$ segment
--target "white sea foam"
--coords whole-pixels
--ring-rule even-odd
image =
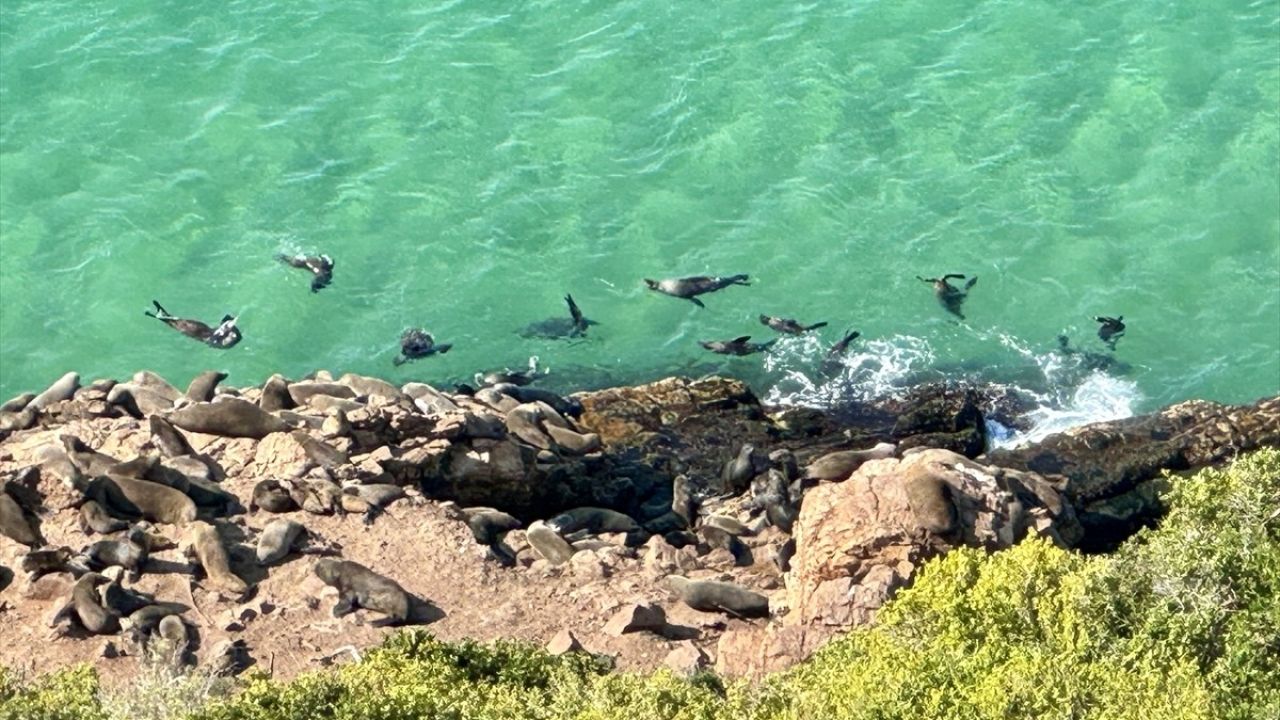
[[[1110,376],[1100,371],[1092,371],[1075,390],[1067,401],[1060,405],[1043,405],[1028,413],[1027,417],[1033,425],[1025,432],[1011,433],[1000,438],[1001,433],[992,434],[993,447],[1013,447],[1036,442],[1051,434],[1061,432],[1081,425],[1127,418],[1134,414],[1133,409],[1141,397],[1136,382]]]

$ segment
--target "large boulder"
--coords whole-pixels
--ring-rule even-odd
[[[844,626],[867,623],[890,596],[928,559],[960,545],[997,549],[1010,546],[1030,532],[1039,532],[1066,546],[1079,540],[1080,530],[1070,506],[1053,484],[1033,473],[984,466],[948,450],[925,449],[899,459],[874,460],[863,465],[845,482],[820,485],[807,492],[795,529],[796,550],[787,579],[790,624]]]

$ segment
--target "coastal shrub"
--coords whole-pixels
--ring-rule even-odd
[[[1046,540],[1032,539],[992,556],[971,548],[954,551],[928,565],[912,586],[884,608],[875,627],[849,633],[789,674],[797,699],[787,712],[789,717],[884,718],[1100,718],[1105,719],[1280,718],[1280,489],[1280,451],[1266,449],[1238,461],[1228,470],[1207,470],[1175,482],[1167,500],[1171,509],[1157,528],[1141,532],[1109,557],[1088,557],[1056,548]]]
[[[26,683],[9,669],[0,667],[0,720],[107,720],[98,701],[99,686],[97,674],[91,666],[82,664],[69,667]]]
[[[996,555],[963,548],[929,563],[913,584],[884,607],[875,625],[836,639],[806,663],[754,685],[701,674],[685,680],[663,669],[648,675],[614,672],[593,656],[575,653],[554,657],[527,643],[444,643],[419,630],[398,634],[357,662],[278,683],[259,673],[246,678],[237,696],[205,702],[199,709],[173,705],[173,716],[210,720],[397,720],[413,718],[456,720],[764,720],[1086,718],[1102,720],[1280,719],[1280,453],[1270,449],[1239,460],[1226,470],[1205,470],[1172,483],[1168,513],[1157,528],[1142,531],[1110,556],[1083,556],[1034,537]],[[27,683],[0,668],[0,718],[107,719],[117,708],[89,667],[78,666]]]

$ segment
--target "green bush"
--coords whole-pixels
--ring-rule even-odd
[[[207,702],[197,711],[172,710],[198,720],[341,720],[476,719],[597,720],[910,719],[1065,718],[1168,720],[1280,718],[1280,451],[1270,449],[1239,460],[1227,471],[1206,470],[1172,484],[1168,514],[1158,528],[1141,532],[1110,556],[1086,557],[1035,538],[994,556],[966,548],[929,563],[912,586],[883,608],[875,626],[854,631],[828,645],[808,662],[757,685],[723,681],[710,673],[683,680],[664,670],[648,675],[609,672],[607,665],[583,653],[554,657],[523,643],[444,643],[419,630],[399,634],[355,663],[277,683],[262,675],[248,677],[235,697]],[[76,666],[26,684],[0,668],[0,718],[105,719],[105,702],[92,669]]]

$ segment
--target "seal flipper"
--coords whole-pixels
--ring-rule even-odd
[[[740,344],[748,342],[752,336],[741,336],[731,341],[732,344]]]
[[[334,607],[332,613],[334,618],[340,618],[353,612],[357,609],[357,604],[354,598],[343,596]]]
[[[701,308],[705,308],[704,303],[695,297],[690,297],[686,298],[694,304]]]
[[[967,291],[975,285],[979,277],[975,276],[967,280],[964,289]],[[963,278],[963,275],[955,276],[956,277]]]
[[[808,326],[804,328],[806,332],[828,326],[828,322],[823,321],[823,322],[816,323]]]
[[[739,274],[725,278],[726,285],[739,285],[750,286],[750,283],[748,282],[749,276],[748,274]]]

